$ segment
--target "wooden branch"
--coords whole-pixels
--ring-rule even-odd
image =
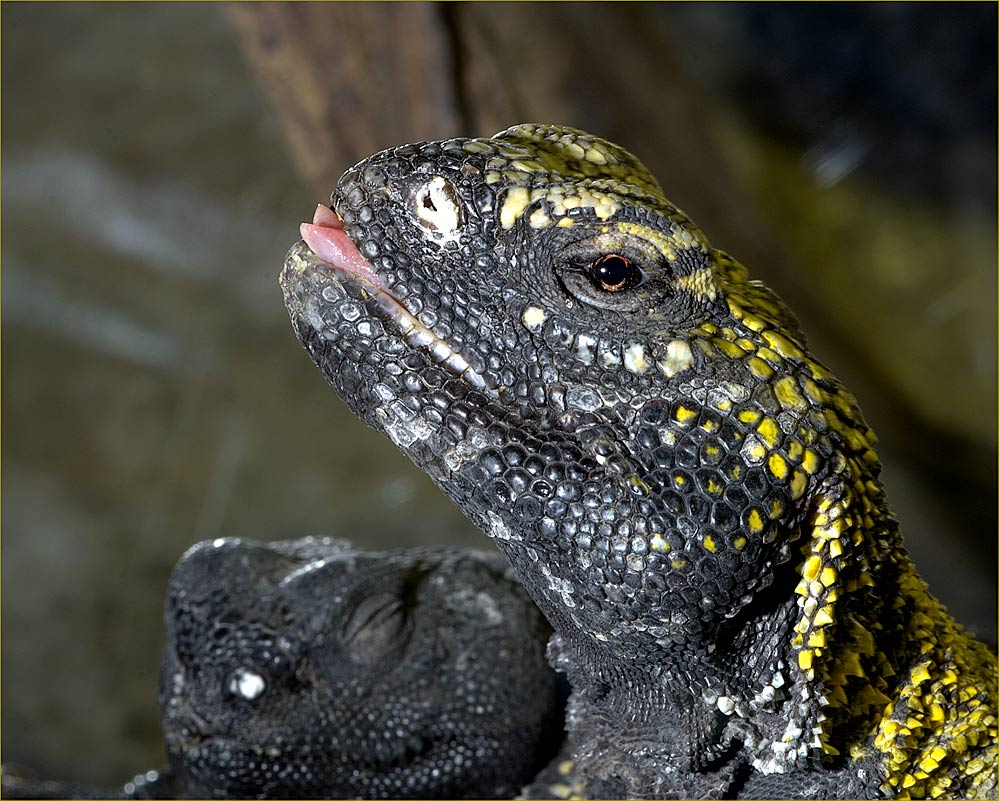
[[[243,47],[283,125],[294,158],[304,177],[322,194],[327,194],[346,167],[383,148],[421,139],[437,139],[460,134],[447,32],[439,4],[365,2],[361,3],[232,3],[226,10],[237,29]]]

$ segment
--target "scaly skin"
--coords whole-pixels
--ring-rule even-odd
[[[523,124],[489,138],[410,145],[376,154],[345,173],[332,197],[333,214],[322,208],[287,257],[281,283],[296,334],[342,398],[367,423],[389,435],[505,553],[556,631],[548,653],[572,684],[568,725],[577,787],[593,797],[994,797],[996,790],[995,656],[960,629],[928,591],[909,561],[880,483],[874,437],[851,394],[810,353],[796,320],[778,298],[705,238],[634,157],[616,145],[572,129]]]
[[[232,538],[201,543],[187,552],[172,573],[166,611],[168,634],[160,690],[164,733],[176,782],[191,798],[509,798],[538,770],[559,723],[555,674],[544,662],[545,623],[499,556],[454,548],[425,548],[376,553],[360,551],[344,540],[309,538],[267,544]]]
[[[459,548],[417,548],[378,553],[359,551],[346,540],[308,537],[269,544],[232,538],[201,542],[187,551],[172,572],[164,617],[168,634],[160,682],[160,699],[170,770],[141,773],[121,787],[103,787],[48,780],[14,765],[2,765],[3,798],[511,798],[556,753],[562,721],[556,677],[543,656],[550,630],[500,555]]]

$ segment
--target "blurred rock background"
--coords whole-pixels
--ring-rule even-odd
[[[882,440],[884,478],[921,572],[964,624],[994,643],[996,614],[996,7],[991,4],[294,4],[17,4],[2,7],[2,756],[57,778],[111,783],[163,762],[155,691],[163,636],[161,604],[170,567],[190,543],[220,536],[276,539],[313,533],[346,536],[373,549],[420,543],[489,544],[389,442],[364,428],[344,409],[294,341],[275,280],[285,251],[343,168],[377,149],[419,139],[490,133],[521,121],[560,122],[599,133],[632,149],[716,244],[737,256],[793,304],[818,354],[853,388]]]

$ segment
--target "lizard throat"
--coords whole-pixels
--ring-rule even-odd
[[[435,363],[443,365],[475,389],[493,396],[496,392],[488,388],[484,379],[459,352],[411,313],[392,292],[344,230],[344,223],[336,213],[326,206],[318,205],[312,223],[302,223],[300,227],[301,236],[315,258],[314,265],[317,269],[330,269],[339,276],[362,283],[377,303],[377,312],[393,321],[410,347],[425,351]]]

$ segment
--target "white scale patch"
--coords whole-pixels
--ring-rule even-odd
[[[621,364],[621,357],[617,351],[612,347],[600,350],[600,358],[602,363],[605,367],[612,368]]]
[[[545,578],[550,589],[559,595],[565,608],[575,608],[576,604],[572,596],[574,592],[574,587],[570,581],[554,576],[546,563],[540,561],[539,566],[542,574]]]
[[[667,350],[666,357],[658,362],[658,365],[666,377],[672,377],[681,372],[689,368],[692,364],[693,358],[689,344],[683,340],[673,340],[667,346]]]
[[[649,366],[645,353],[645,346],[640,343],[633,343],[626,348],[623,355],[625,368],[634,373],[640,374],[645,372]]]
[[[521,536],[510,531],[509,527],[505,524],[499,516],[492,511],[487,512],[488,528],[488,535],[496,540],[517,541],[523,540]]]
[[[722,695],[717,698],[716,705],[719,711],[726,715],[731,715],[735,710],[735,702],[730,696]]]
[[[266,683],[263,677],[258,673],[247,668],[238,668],[230,678],[229,689],[233,694],[237,694],[248,700],[254,700],[260,696],[266,688]]]
[[[476,459],[486,447],[488,443],[484,430],[476,426],[471,426],[465,439],[458,441],[444,453],[443,458],[448,467],[455,473],[465,464]]]
[[[407,448],[415,442],[425,440],[433,434],[434,430],[430,423],[422,417],[416,416],[409,420],[400,420],[395,413],[385,406],[381,406],[375,412],[386,433],[399,448]]]
[[[539,307],[535,306],[528,306],[523,313],[522,320],[526,328],[532,332],[536,332],[540,330],[543,324],[547,319],[547,315],[545,311]]]
[[[458,238],[461,227],[461,219],[459,207],[454,201],[453,192],[446,180],[440,176],[436,176],[418,189],[414,197],[414,211],[421,224],[439,241],[453,241]]]
[[[286,575],[280,582],[280,586],[285,586],[296,582],[304,576],[319,570],[328,564],[330,560],[324,559],[318,559],[309,562]]]
[[[580,334],[576,339],[576,357],[583,363],[588,365],[592,363],[594,358],[594,352],[597,342],[596,338],[587,334]]]

